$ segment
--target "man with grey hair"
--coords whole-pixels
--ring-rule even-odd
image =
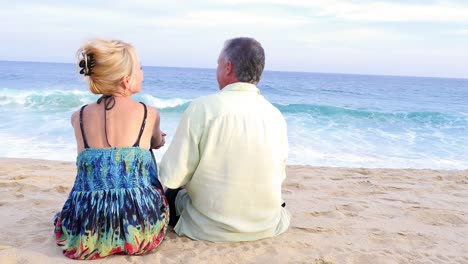
[[[217,241],[250,241],[278,235],[286,231],[290,222],[290,214],[285,210],[281,194],[281,186],[286,176],[285,172],[288,153],[287,128],[286,123],[281,113],[261,95],[256,85],[259,81],[265,65],[264,51],[259,42],[251,38],[236,38],[226,41],[218,60],[217,76],[220,92],[194,100],[184,113],[176,133],[160,164],[160,181],[169,188],[165,193],[171,210],[170,219],[176,233],[198,240]]]

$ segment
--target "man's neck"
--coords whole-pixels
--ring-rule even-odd
[[[228,77],[225,77],[224,80],[224,84],[221,88],[220,86],[220,90],[221,90],[225,87],[229,85],[240,81],[233,75],[232,75]]]

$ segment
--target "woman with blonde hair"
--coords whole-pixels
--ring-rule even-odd
[[[54,219],[56,242],[62,249],[65,256],[75,259],[93,259],[105,257],[112,254],[142,254],[156,248],[161,242],[165,234],[169,217],[168,205],[157,174],[157,169],[151,149],[161,147],[165,141],[159,126],[160,118],[157,110],[142,103],[136,102],[130,96],[141,91],[143,72],[135,50],[130,44],[116,40],[93,39],[78,50],[77,54],[80,71],[86,78],[91,92],[102,95],[97,102],[84,106],[72,115],[71,121],[75,134],[78,152],[77,161],[77,174],[74,185],[61,211]]]

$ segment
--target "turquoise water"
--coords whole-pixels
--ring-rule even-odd
[[[281,111],[287,120],[290,146],[289,163],[321,166],[454,169],[468,169],[468,79],[456,79],[306,73],[276,72],[266,71],[259,85],[263,95]],[[76,148],[69,118],[81,105],[95,101],[99,97],[89,93],[86,86],[72,64],[9,62],[0,61],[0,134],[1,140],[0,157],[40,158],[71,161],[76,159]],[[145,77],[142,93],[136,95],[135,99],[156,107],[160,110],[163,130],[168,134],[166,147],[156,151],[156,158],[160,159],[171,140],[182,114],[192,99],[218,91],[214,69],[203,69],[144,67]]]

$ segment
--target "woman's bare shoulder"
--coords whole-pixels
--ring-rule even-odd
[[[92,109],[96,107],[97,104],[96,103],[92,103],[92,104],[85,105],[81,107],[77,110],[71,115],[71,121],[72,125],[78,124],[80,117],[80,113],[82,108],[85,107],[88,109]],[[84,112],[84,109],[83,110]]]
[[[147,106],[148,112],[148,116],[151,118],[155,118],[159,117],[159,113],[157,109],[157,108],[151,106]]]
[[[80,110],[78,110],[72,113],[74,114],[71,115],[71,119],[70,120],[73,127],[79,122]]]

